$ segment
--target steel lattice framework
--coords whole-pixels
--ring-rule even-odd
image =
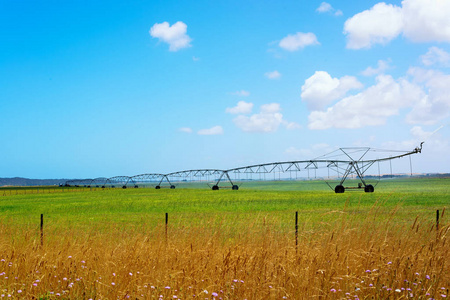
[[[307,160],[276,162],[252,165],[224,170],[218,169],[198,169],[179,171],[166,174],[156,173],[143,174],[132,176],[117,176],[109,178],[83,179],[70,180],[65,183],[66,186],[103,187],[101,188],[118,186],[125,188],[132,186],[136,188],[140,185],[147,186],[152,186],[158,189],[165,187],[173,189],[175,188],[174,182],[190,181],[207,182],[213,191],[223,187],[230,187],[234,190],[240,189],[233,177],[250,176],[257,175],[265,178],[266,174],[274,174],[275,179],[277,173],[281,179],[281,174],[314,170],[325,168],[332,171],[339,179],[339,183],[334,187],[326,181],[329,187],[337,193],[343,193],[347,189],[364,188],[365,192],[374,192],[374,185],[367,183],[365,179],[366,172],[376,163],[400,158],[422,152],[423,141],[420,146],[411,151],[401,151],[374,149],[366,147],[340,148],[330,153],[311,160]],[[357,187],[344,187],[344,182],[351,177],[358,179],[360,182]]]

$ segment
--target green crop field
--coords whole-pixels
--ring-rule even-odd
[[[322,181],[282,181],[244,182],[238,191],[227,189],[213,191],[204,184],[181,183],[174,189],[133,188],[123,189],[40,187],[16,187],[0,188],[0,296],[24,299],[307,299],[398,299],[411,298],[424,299],[449,297],[450,278],[449,263],[450,246],[448,239],[450,229],[447,210],[450,203],[450,178],[406,178],[383,180],[377,185],[374,193],[365,193],[361,190],[348,190],[342,194],[336,194]],[[295,212],[298,212],[298,232],[295,227]],[[42,232],[40,226],[40,214],[44,216]],[[438,209],[440,218],[438,226],[435,217]],[[166,212],[168,216],[168,226],[164,225]]]
[[[234,224],[245,224],[251,216],[258,218],[262,215],[273,218],[279,218],[281,223],[287,221],[298,210],[302,219],[313,223],[325,218],[324,214],[334,211],[368,213],[371,207],[377,204],[382,208],[389,210],[396,206],[402,206],[397,215],[399,220],[408,221],[418,216],[432,219],[437,209],[442,209],[450,204],[450,179],[407,178],[380,181],[374,193],[365,193],[360,190],[349,190],[342,194],[336,194],[322,181],[285,181],[247,182],[242,185],[239,191],[224,189],[217,191],[211,191],[206,184],[181,184],[175,189],[164,189],[140,188],[136,189],[66,188],[7,188],[0,189],[0,218],[18,225],[36,223],[41,214],[57,225],[66,223],[72,226],[86,226],[116,223],[134,226],[142,223],[156,225],[164,219],[164,213],[169,213],[171,220],[182,222],[185,226],[209,218],[231,218]]]

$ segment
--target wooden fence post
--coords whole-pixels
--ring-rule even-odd
[[[40,232],[41,242],[41,246],[43,246],[43,214],[41,214],[40,223]]]
[[[165,213],[165,236],[167,242],[168,225],[168,213]]]
[[[295,216],[295,241],[296,249],[297,251],[298,241],[298,211],[296,211]]]
[[[439,210],[437,210],[436,213],[436,230],[439,230]]]

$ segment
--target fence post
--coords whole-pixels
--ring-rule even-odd
[[[40,232],[41,242],[41,246],[43,246],[43,214],[41,214],[40,223]]]
[[[168,225],[168,213],[165,213],[165,236],[167,242]]]
[[[296,249],[297,251],[298,241],[298,211],[296,211],[295,216],[295,241]]]
[[[439,230],[439,210],[437,210],[436,213],[436,230]]]

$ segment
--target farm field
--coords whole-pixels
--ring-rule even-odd
[[[302,299],[316,298],[321,299],[438,299],[450,297],[449,226],[447,209],[450,203],[450,179],[424,178],[383,180],[375,189],[375,193],[351,191],[336,195],[323,181],[245,182],[238,191],[227,189],[212,191],[204,185],[180,184],[175,190],[143,188],[134,189],[68,188],[0,188],[0,296],[27,299]],[[295,227],[295,212],[298,212],[298,234]],[[40,214],[45,218],[41,237]],[[438,229],[436,222],[436,210],[440,216]],[[167,227],[164,220],[167,212],[169,217]]]

